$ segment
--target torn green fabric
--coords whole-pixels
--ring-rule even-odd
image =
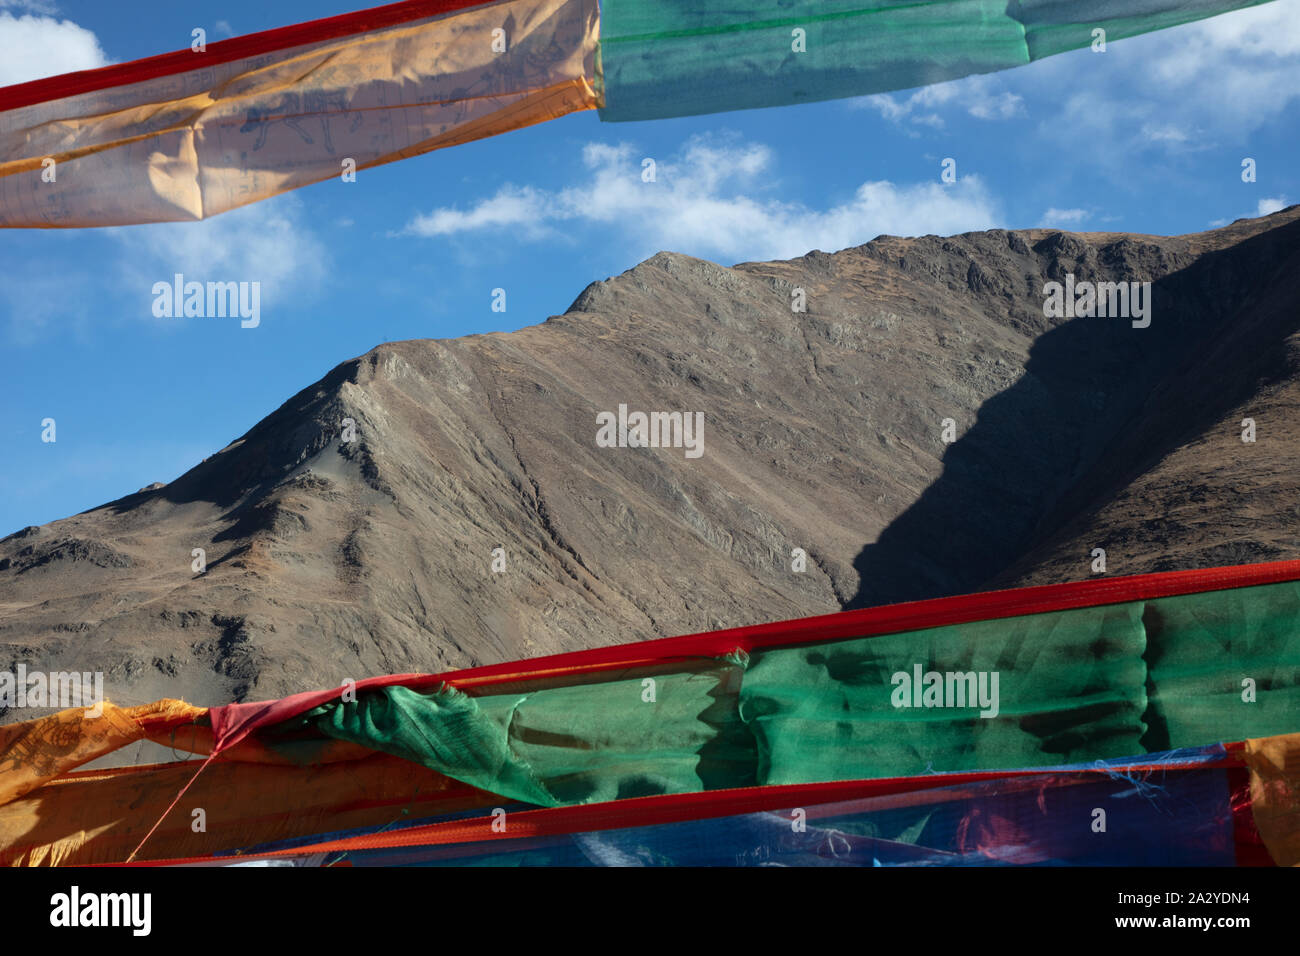
[[[405,758],[511,799],[547,806],[734,787],[1073,764],[1296,731],[1300,709],[1300,581],[982,621],[885,635],[763,649],[718,660],[621,672],[615,677],[590,674],[477,697],[448,689],[425,694],[396,685],[316,708],[286,730],[307,728]],[[932,673],[946,678],[933,701],[920,688]],[[997,695],[980,701],[980,689]]]
[[[753,742],[739,721],[737,698],[744,664],[729,659],[676,672],[540,689],[534,692],[472,697],[450,688],[426,693],[395,685],[360,695],[356,702],[337,702],[317,708],[295,724],[313,726],[322,733],[408,759],[472,785],[522,802],[550,806],[753,784]]]
[[[529,764],[513,751],[507,738],[514,711],[527,699],[517,695],[495,699],[492,707],[480,706],[480,702],[451,687],[423,693],[397,685],[360,695],[357,700],[319,708],[314,716],[317,728],[328,736],[355,742],[430,767],[471,785],[539,805],[558,804],[538,780]]]
[[[758,0],[744,5],[701,3],[696,0],[602,0],[601,53],[605,95],[602,120],[642,120],[799,103],[907,89],[1022,65],[1064,51],[1092,46],[1099,28],[1108,42],[1263,3],[1270,0],[885,0],[829,3],[824,0]]]

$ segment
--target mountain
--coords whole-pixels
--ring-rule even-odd
[[[381,673],[430,671],[929,596],[1092,576],[1093,548],[1105,548],[1107,575],[1300,557],[1300,423],[1300,207],[1185,237],[1030,230],[880,239],[852,249],[729,268],[667,251],[584,291],[566,313],[517,332],[385,344],[337,368],[177,480],[0,540],[0,669],[104,670],[108,697],[124,703],[178,695],[200,705],[270,697]],[[1045,283],[1148,282],[1149,318],[1046,316]],[[701,446],[603,447],[597,416],[624,411],[702,413]],[[794,548],[807,552],[806,570],[792,570]],[[1242,442],[1245,418],[1255,420],[1255,442]],[[194,548],[206,552],[206,570],[194,572]]]

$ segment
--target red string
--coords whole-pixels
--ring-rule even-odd
[[[129,863],[133,862],[136,856],[171,811],[181,799],[198,776],[217,755],[213,752],[208,757],[185,785],[178,793],[172,802],[137,846],[127,858],[125,862]]]

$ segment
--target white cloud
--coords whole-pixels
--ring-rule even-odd
[[[57,20],[51,17],[26,14],[17,17],[6,11],[0,11],[0,47],[5,53],[0,59],[0,86],[12,85],[59,74],[105,66],[109,62],[94,33],[67,20]],[[44,9],[43,6],[23,5],[28,8]]]
[[[0,0],[0,9],[9,8],[21,10],[25,12],[52,15],[58,12],[56,4],[51,0]]]
[[[909,121],[914,124],[942,127],[945,123],[935,108],[957,109],[979,119],[992,120],[1010,119],[1024,114],[1024,100],[1022,96],[1005,90],[999,78],[983,75],[976,75],[959,80],[933,84],[906,94],[878,94],[855,99],[848,102],[851,108],[874,108],[885,118],[895,122]]]
[[[1052,207],[1045,212],[1039,224],[1040,228],[1052,227],[1077,226],[1092,216],[1086,209],[1074,208],[1060,209]]]
[[[950,186],[935,182],[900,184],[882,181],[861,183],[851,198],[825,209],[813,209],[781,195],[770,150],[764,145],[695,137],[674,159],[657,161],[655,182],[642,181],[642,156],[630,145],[589,144],[584,151],[583,183],[552,191],[508,185],[466,209],[440,208],[411,220],[406,234],[438,238],[507,228],[523,239],[535,240],[560,235],[560,224],[612,225],[622,239],[644,250],[666,249],[695,255],[727,257],[733,260],[795,257],[817,248],[829,251],[863,243],[881,234],[946,234],[996,227],[1001,214],[979,177],[971,175]]]
[[[1112,43],[1103,54],[1085,50],[1054,57],[1005,74],[1011,87],[1022,90],[1030,99],[1049,91],[1071,90],[1063,104],[1036,103],[1044,134],[1058,139],[1068,130],[1069,142],[1093,147],[1088,155],[1117,163],[1131,162],[1134,153],[1154,148],[1170,152],[1201,150],[1228,142],[1237,142],[1273,120],[1300,97],[1300,0],[1275,1],[1178,27]]]
[[[153,283],[171,282],[178,271],[189,281],[258,282],[263,326],[278,306],[296,308],[317,298],[330,270],[327,245],[301,221],[301,203],[296,196],[286,195],[197,222],[169,223],[99,229],[42,231],[30,248],[16,253],[7,280],[0,284],[0,336],[17,345],[35,345],[52,336],[88,343],[98,340],[105,322],[130,324],[143,321],[175,326],[174,321],[152,317]],[[77,267],[91,261],[96,268]]]
[[[1285,196],[1259,199],[1255,211],[1238,218],[1258,218],[1270,215],[1286,208],[1290,204]],[[1212,229],[1228,225],[1230,220],[1225,218],[1221,218],[1210,221],[1209,225]]]
[[[524,229],[530,237],[539,237],[545,233],[543,226],[547,217],[548,197],[531,187],[517,187],[507,184],[494,197],[479,202],[467,211],[451,208],[440,208],[427,215],[418,216],[408,228],[411,233],[426,237],[443,236],[490,227],[515,227]]]
[[[1288,206],[1287,198],[1283,197],[1269,198],[1258,200],[1256,216],[1261,217],[1280,211]]]
[[[1145,138],[1154,143],[1187,144],[1191,138],[1187,131],[1171,124],[1145,123],[1142,127],[1142,133]]]
[[[154,224],[106,229],[122,246],[125,254],[119,271],[125,292],[148,303],[148,293],[155,281],[171,281],[175,272],[197,281],[255,281],[260,283],[262,308],[293,300],[311,298],[327,273],[327,251],[324,243],[300,220],[301,203],[296,196],[286,195],[196,222]]]
[[[968,112],[973,116],[984,119],[1007,119],[1023,114],[1023,99],[1019,95],[1006,92],[994,96],[990,96],[972,104],[968,108]]]
[[[972,76],[903,93],[881,94],[848,101],[851,108],[871,108],[917,137],[928,127],[939,129],[958,114],[995,121],[1034,116],[1041,136],[1085,149],[1089,162],[1116,165],[1131,161],[1134,152],[1156,149],[1166,152],[1197,151],[1240,140],[1270,122],[1300,98],[1300,0],[1277,0],[1188,24],[1110,43],[1103,54],[1085,48],[994,74]]]

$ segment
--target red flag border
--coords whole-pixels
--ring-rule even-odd
[[[186,49],[90,70],[72,72],[0,88],[0,111],[6,111],[106,89],[215,66],[243,59],[386,28],[473,8],[496,5],[507,0],[402,0],[395,3],[254,33],[211,43],[202,54]]]

